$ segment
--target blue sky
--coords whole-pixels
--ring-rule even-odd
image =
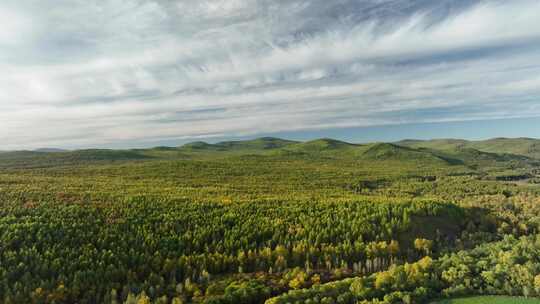
[[[425,140],[447,138],[474,140],[484,140],[498,137],[515,138],[521,137],[534,138],[540,138],[540,117],[525,117],[521,118],[463,121],[431,123],[415,123],[362,127],[333,128],[265,133],[260,133],[256,135],[211,137],[203,139],[208,142],[213,143],[232,140],[248,140],[260,137],[275,137],[301,141],[307,141],[322,138],[331,138],[356,143],[389,142],[394,142],[406,139],[418,139]],[[151,140],[141,143],[142,146],[153,147],[162,145],[175,146],[192,141],[192,139],[181,141],[173,140],[167,141],[159,140],[155,141]],[[112,144],[103,147],[122,148],[121,144]]]
[[[540,0],[438,0],[177,0],[59,0],[46,2],[38,0],[3,0],[0,4],[0,18],[3,24],[0,34],[0,139],[4,149],[29,149],[43,147],[136,147],[166,144],[174,145],[193,140],[212,141],[272,135],[300,139],[331,137],[357,142],[398,140],[404,138],[429,138],[456,137],[474,139],[504,136],[539,137],[540,95]]]

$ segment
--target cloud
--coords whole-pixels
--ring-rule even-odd
[[[7,149],[53,146],[65,147],[114,146],[137,146],[145,143],[217,136],[253,135],[272,132],[401,123],[468,120],[482,118],[526,117],[540,114],[539,104],[540,40],[539,2],[531,0],[504,1],[426,0],[404,1],[348,0],[332,2],[315,0],[299,1],[226,0],[179,1],[105,0],[100,1],[60,0],[46,5],[36,0],[17,1],[7,0],[0,3],[0,16],[10,30],[0,31],[0,138]]]
[[[0,29],[0,47],[7,48],[19,45],[22,41],[21,36],[27,36],[32,35],[32,21],[30,17],[20,12],[9,7],[0,7],[0,20],[2,20],[2,29]]]

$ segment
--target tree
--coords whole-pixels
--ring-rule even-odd
[[[416,238],[414,242],[414,246],[417,251],[421,252],[425,255],[427,256],[431,254],[431,252],[433,245],[433,241],[427,239],[421,238]]]
[[[138,295],[136,304],[151,304],[150,298],[148,297],[144,291],[142,293]]]

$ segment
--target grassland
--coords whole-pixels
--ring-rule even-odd
[[[471,297],[452,299],[444,300],[433,303],[435,304],[536,304],[540,303],[540,299],[532,298],[516,297],[494,296],[479,296],[475,297]]]

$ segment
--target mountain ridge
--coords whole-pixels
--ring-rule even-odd
[[[409,139],[396,142],[396,144],[413,148],[427,148],[439,150],[449,150],[459,148],[471,148],[479,151],[491,153],[519,155],[534,158],[540,158],[540,139],[524,137],[511,138],[503,137],[490,138],[492,139],[480,140],[446,139],[416,140],[411,140]]]
[[[445,139],[423,140],[407,139],[396,142],[382,142],[359,144],[328,138],[323,138],[306,141],[299,141],[270,137],[262,137],[248,140],[226,141],[215,143],[208,143],[201,141],[192,142],[179,147],[172,147],[160,146],[147,149],[86,149],[67,151],[51,148],[39,151],[16,151],[0,153],[0,165],[14,163],[24,166],[34,163],[39,164],[50,162],[55,165],[64,163],[89,162],[109,162],[146,160],[155,159],[182,159],[204,157],[223,157],[253,155],[273,157],[320,158],[343,158],[359,161],[409,161],[431,163],[443,163],[447,165],[464,165],[476,168],[486,166],[496,166],[501,163],[511,161],[522,164],[540,163],[540,140],[531,138],[496,138],[480,141],[470,141],[459,139]]]

